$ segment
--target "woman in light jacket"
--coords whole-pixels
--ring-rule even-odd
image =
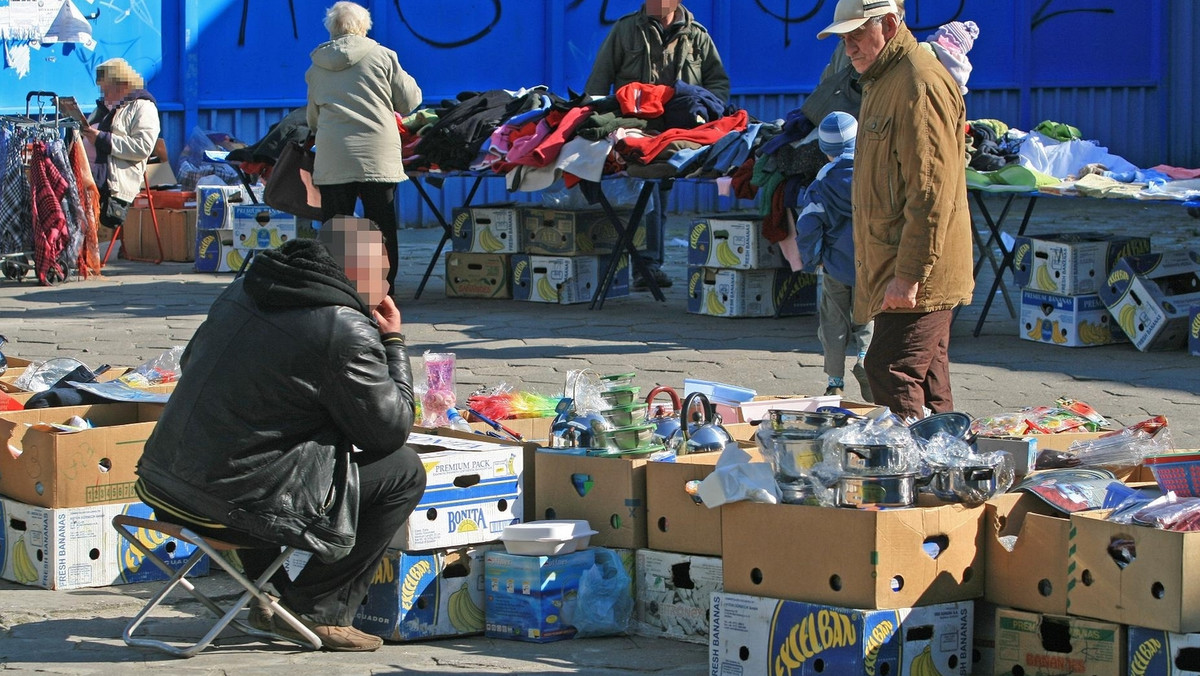
[[[372,25],[369,11],[354,2],[340,1],[328,9],[323,23],[332,38],[311,52],[312,65],[305,75],[308,88],[307,122],[316,139],[316,158],[312,182],[320,189],[324,219],[353,214],[356,201],[362,199],[364,216],[377,224],[383,234],[389,265],[387,277],[389,295],[393,294],[398,258],[395,195],[396,184],[407,179],[402,166],[402,147],[395,113],[408,114],[421,103],[421,91],[414,79],[401,68],[396,53],[365,36]]]
[[[155,99],[144,87],[144,80],[124,59],[114,58],[101,63],[96,70],[96,79],[102,95],[89,121],[90,126],[80,132],[94,149],[95,157],[91,167],[93,177],[100,192],[100,224],[115,228],[123,223],[125,210],[141,190],[146,166],[160,133],[160,121]],[[119,208],[109,209],[105,206],[111,199]]]

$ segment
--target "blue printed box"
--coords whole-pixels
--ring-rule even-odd
[[[711,594],[709,656],[711,673],[763,676],[782,674],[805,676],[820,674],[888,674],[892,676],[922,676],[935,673],[944,676],[970,676],[972,668],[973,601],[964,601],[897,610],[860,610],[726,593]]]
[[[1021,306],[1019,331],[1022,339],[1070,347],[1096,346],[1127,341],[1124,333],[1116,324],[1104,303],[1097,294],[1066,296],[1024,288],[1021,292]]]
[[[1200,356],[1200,303],[1192,307],[1189,314],[1189,327],[1188,350],[1192,356]]]
[[[1128,674],[1140,676],[1187,676],[1200,673],[1200,633],[1181,634],[1131,625],[1128,629]]]
[[[787,269],[741,270],[700,267],[688,267],[688,313],[725,317],[766,317],[814,314],[817,310],[817,275],[804,272],[793,272]]]
[[[611,260],[611,256],[547,256],[519,254],[512,256],[512,279],[514,300],[567,304],[590,302],[595,294]],[[605,299],[630,295],[630,280],[629,257],[621,254],[616,272],[606,294]]]
[[[497,551],[487,553],[485,567],[486,637],[536,642],[548,642],[572,638],[577,631],[567,620],[574,615],[580,577],[595,564],[594,549],[553,556],[515,555]]]

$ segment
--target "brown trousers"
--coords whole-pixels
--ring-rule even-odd
[[[945,310],[926,313],[899,313],[887,312],[876,315],[874,334],[864,361],[864,365],[875,403],[889,408],[902,419],[921,419],[924,406],[936,413],[954,411],[950,380],[948,349],[953,311]]]

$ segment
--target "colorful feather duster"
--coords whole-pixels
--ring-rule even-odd
[[[468,398],[468,407],[493,420],[500,420],[524,418],[551,417],[556,414],[555,409],[561,397],[541,395],[536,393],[521,391],[511,391],[495,394],[474,394]]]

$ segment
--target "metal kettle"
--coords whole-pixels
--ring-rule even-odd
[[[602,433],[606,428],[604,419],[597,413],[578,414],[574,410],[574,401],[569,398],[562,398],[556,407],[557,416],[551,423],[550,444],[551,448],[597,448],[605,446],[599,442],[598,433]]]
[[[721,419],[704,393],[694,392],[684,399],[680,412],[681,421],[690,418],[693,422],[681,423],[680,430],[667,440],[667,448],[679,455],[714,452],[721,452],[729,442],[733,441],[732,436],[721,425]],[[701,412],[693,415],[692,408],[698,401],[701,406]]]
[[[656,387],[650,391],[646,399],[647,413],[647,418],[645,422],[655,424],[656,428],[652,435],[653,443],[666,444],[668,440],[680,430],[681,403],[678,395],[674,389],[668,386],[663,385]],[[665,392],[670,396],[672,411],[668,414],[662,405],[655,407],[653,403],[656,397]]]

